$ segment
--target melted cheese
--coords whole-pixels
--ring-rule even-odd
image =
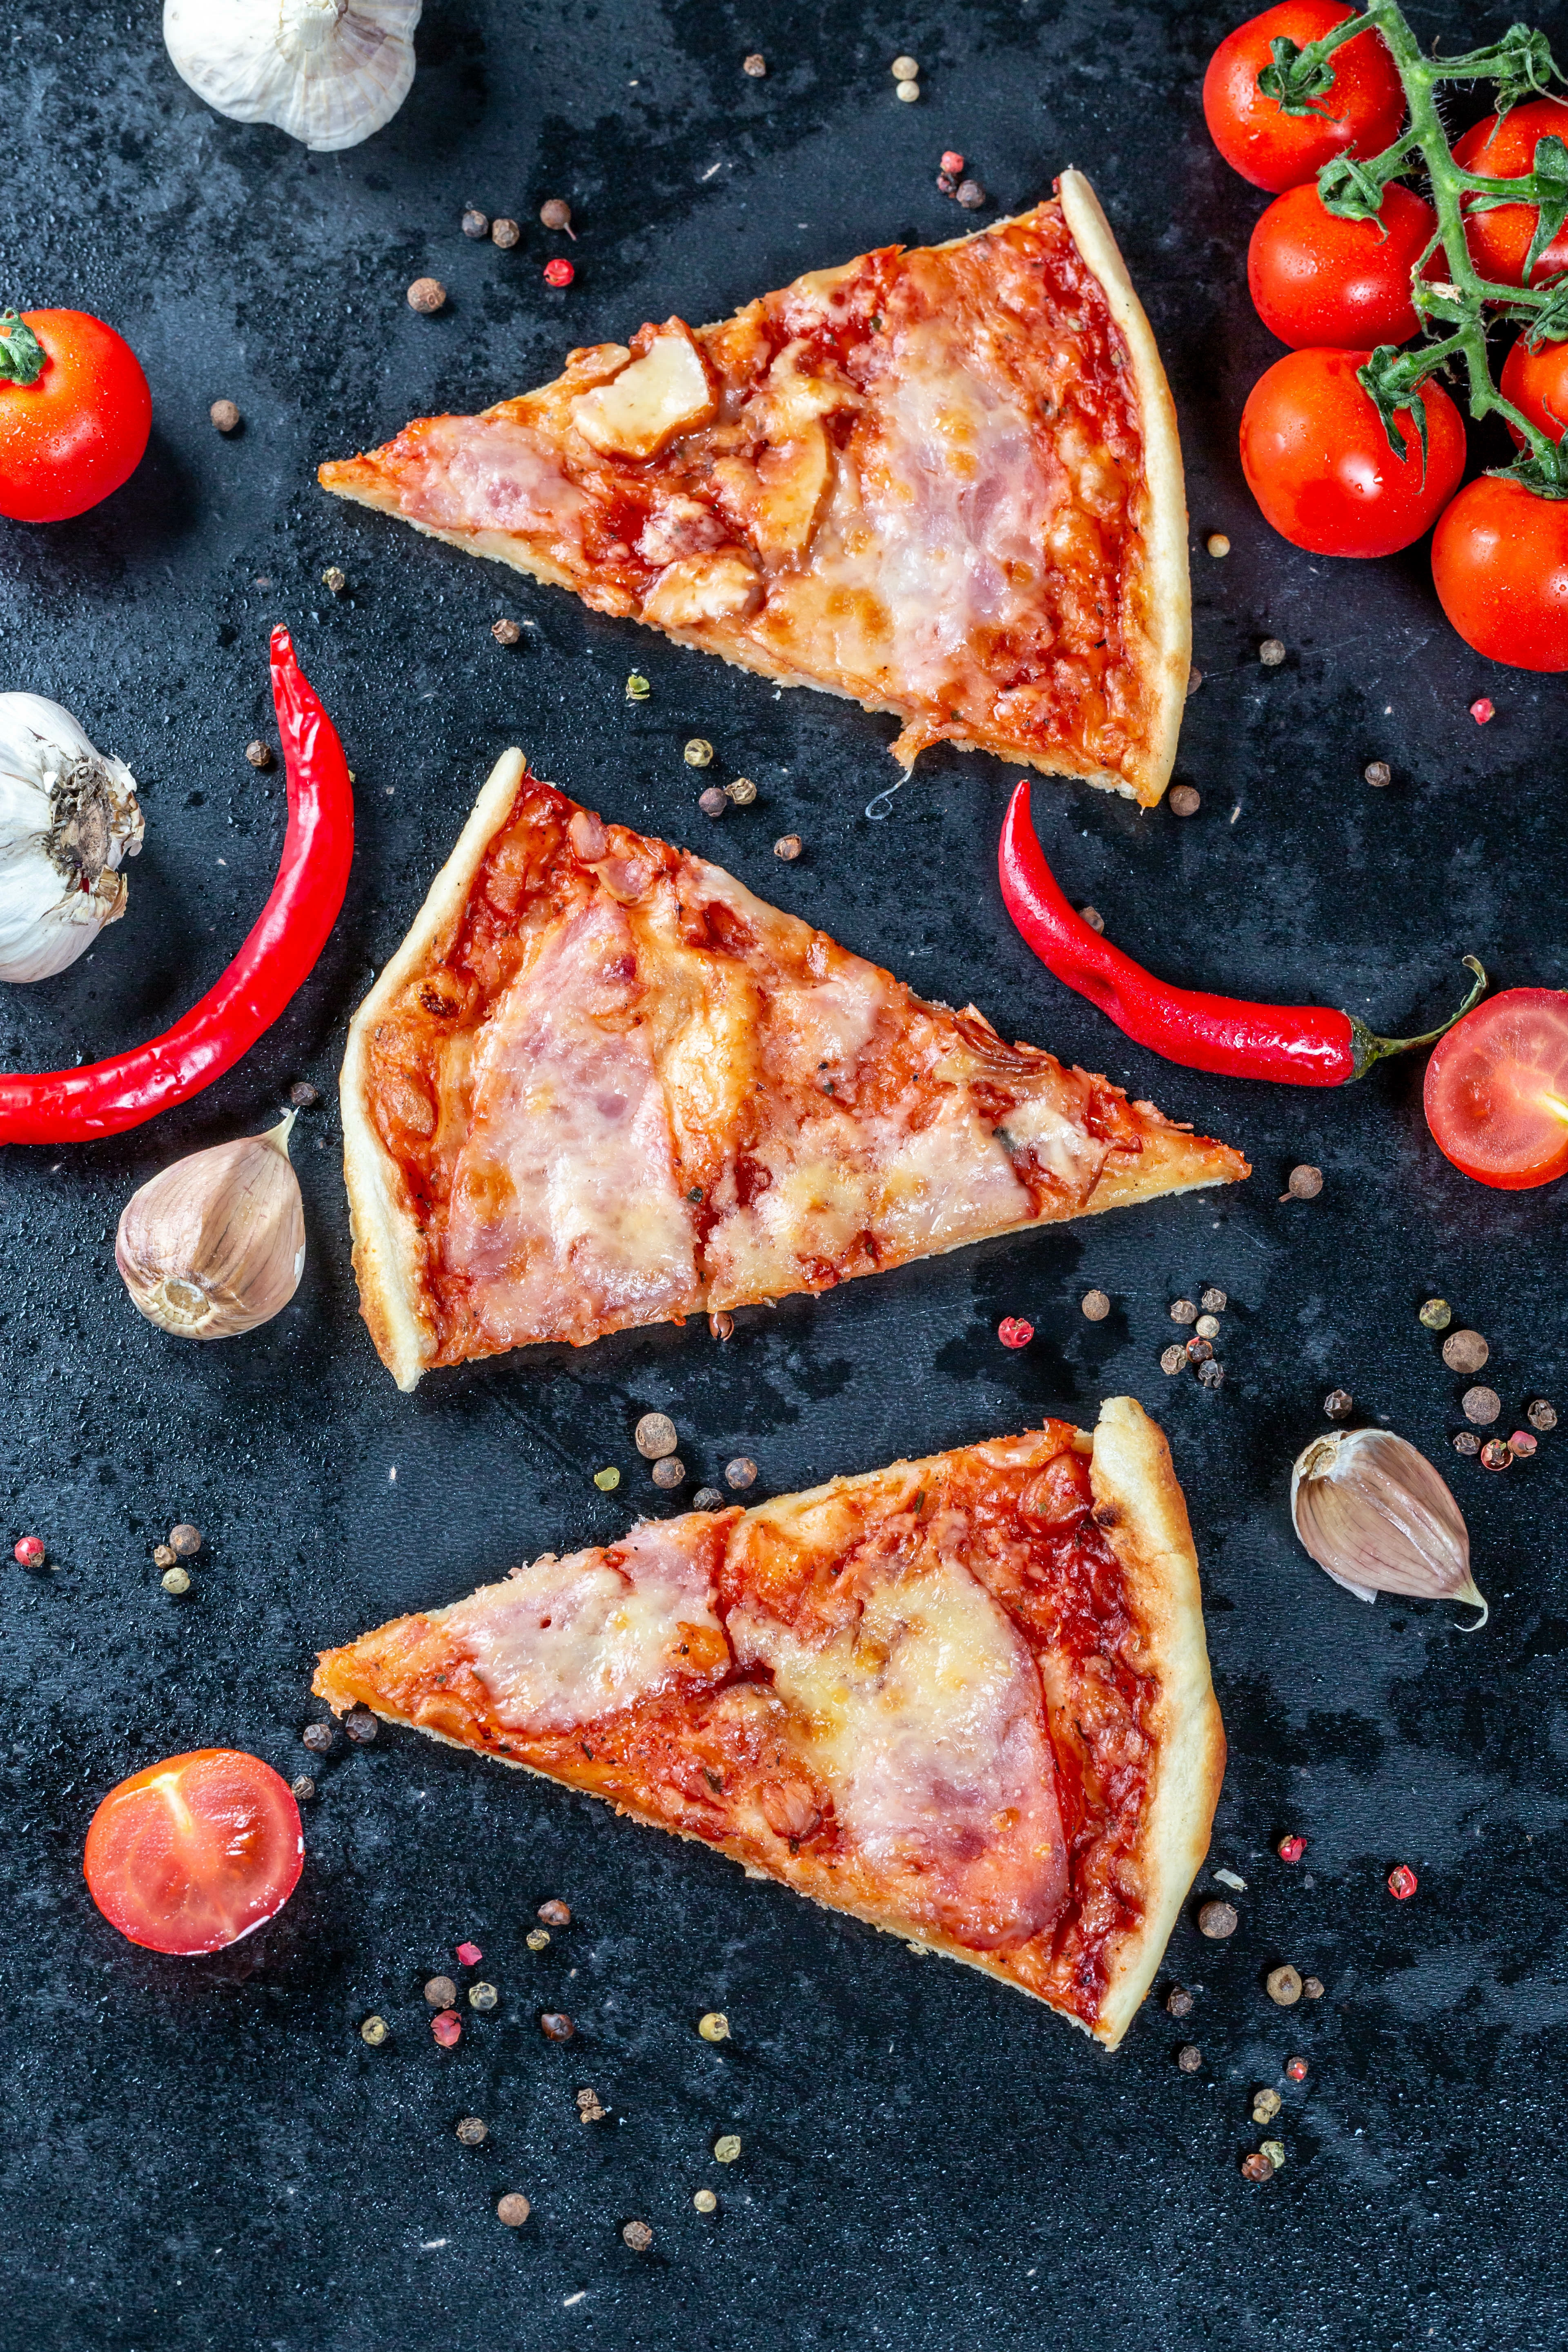
[[[729,1666],[729,1653],[714,1607],[705,1519],[639,1524],[609,1552],[586,1552],[529,1567],[440,1614],[444,1632],[471,1655],[473,1668],[502,1727],[530,1733],[571,1731],[677,1687],[689,1691],[718,1678]],[[707,1642],[692,1642],[694,1631],[709,1634]]]

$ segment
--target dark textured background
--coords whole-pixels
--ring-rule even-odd
[[[1415,1318],[1436,1289],[1491,1339],[1505,1423],[1533,1393],[1564,1406],[1560,1195],[1470,1185],[1439,1159],[1421,1119],[1416,1066],[1299,1095],[1184,1074],[1137,1052],[1029,958],[1005,924],[992,866],[1008,772],[939,751],[883,821],[891,721],[763,684],[321,496],[320,460],[442,406],[476,408],[553,372],[568,344],[713,315],[801,270],[891,239],[931,241],[963,225],[931,184],[955,144],[1009,210],[1073,161],[1089,169],[1120,236],[1174,383],[1194,526],[1195,660],[1178,772],[1205,794],[1186,824],[1068,786],[1036,791],[1047,849],[1075,898],[1166,973],[1241,992],[1324,998],[1399,1029],[1445,1008],[1479,950],[1503,983],[1562,981],[1563,688],[1487,666],[1449,635],[1420,551],[1366,568],[1310,559],[1249,505],[1234,431],[1247,387],[1275,353],[1249,310],[1244,246],[1261,201],[1213,153],[1197,103],[1223,8],[432,0],[396,121],[365,147],[313,157],[214,117],[176,79],[152,5],[11,5],[0,27],[6,299],[100,310],[126,332],[153,385],[147,459],[97,513],[46,530],[0,524],[1,684],[57,696],[141,780],[149,824],[127,916],[71,973],[0,1004],[0,1053],[46,1067],[133,1042],[180,1013],[219,971],[266,896],[282,835],[278,774],[240,755],[267,730],[265,627],[291,624],[357,772],[360,846],[336,936],[289,1015],[188,1109],[97,1149],[10,1151],[2,1171],[5,1538],[37,1530],[48,1574],[0,1576],[5,1757],[0,2344],[68,2352],[1563,2344],[1559,2095],[1565,2038],[1561,1451],[1567,1434],[1504,1478],[1447,1452],[1460,1387]],[[1186,1483],[1230,1747],[1213,1858],[1249,1882],[1228,1946],[1182,1924],[1168,1970],[1203,1988],[1186,2027],[1151,2005],[1113,2060],[1054,2019],[727,1865],[411,1735],[336,1754],[308,1811],[305,1876],[272,1927],[207,1962],[163,1961],[121,1942],[79,1874],[92,1809],[121,1776],[172,1749],[232,1742],[288,1774],[300,1747],[312,1651],[543,1549],[614,1537],[655,1495],[629,1444],[637,1415],[668,1408],[695,1478],[754,1454],[760,1494],[1016,1427],[1130,1390],[1161,1415]],[[495,754],[516,741],[542,771],[610,815],[698,844],[772,898],[1007,1032],[1049,1044],[1242,1147],[1247,1187],[1016,1239],[752,1314],[721,1350],[700,1327],[430,1377],[400,1396],[356,1318],[331,1092],[346,1017],[418,904]],[[121,1204],[188,1148],[260,1128],[305,1076],[329,1091],[296,1137],[312,1248],[297,1302],[226,1346],[183,1347],[142,1322],[113,1267]],[[1446,1613],[1337,1591],[1294,1544],[1286,1474],[1334,1384],[1451,1471],[1474,1537],[1489,1630],[1466,1639]],[[1215,1281],[1230,1293],[1217,1395],[1157,1370],[1171,1297]],[[419,1993],[471,1936],[502,2006],[436,2050]],[[1300,2049],[1312,2073],[1286,2091],[1286,2172],[1260,2192],[1238,2174],[1252,2093]],[[679,746],[695,732],[762,788],[715,841]],[[178,1517],[207,1543],[187,1598],[160,1591],[150,1549]],[[542,284],[550,194],[571,200],[578,278]],[[1322,2003],[1286,2013],[1261,1990],[1282,1958],[1325,1979]],[[466,242],[466,202],[525,223],[513,253]],[[542,1958],[525,1949],[534,1905],[563,1895],[576,1920]],[[1477,39],[1505,15],[1415,12],[1423,33]],[[1321,1199],[1278,1204],[1289,1166],[1326,1172]],[[897,104],[888,61],[910,49],[922,102]],[[433,270],[452,292],[435,320],[404,289]],[[519,2237],[492,2214],[524,2189],[535,2217]],[[1021,1357],[993,1335],[1004,1312],[1038,1334]],[[576,2043],[547,2045],[540,2008],[580,2022]],[[612,2120],[584,2128],[572,2093],[591,2084]],[[1116,1302],[1092,1328],[1076,1301],[1092,1282]],[[246,416],[221,440],[206,421],[225,394]],[[698,2015],[725,2009],[734,2039],[711,2049]],[[1397,1907],[1384,1889],[1405,1859],[1422,1879]],[[1287,1829],[1310,1840],[1294,1871],[1272,1854]],[[499,651],[488,633],[509,612],[530,625]],[[738,2165],[715,2168],[713,2138],[742,2136]]]

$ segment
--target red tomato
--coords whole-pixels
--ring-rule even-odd
[[[137,1945],[164,1953],[190,1956],[216,1952],[259,1927],[280,1909],[299,1882],[304,1846],[298,1807],[289,1786],[266,1762],[237,1750],[206,1749],[165,1759],[121,1783],[102,1801],[89,1825],[82,1865],[93,1900],[110,1923]]]
[[[1492,660],[1539,673],[1568,671],[1568,502],[1536,496],[1513,478],[1484,476],[1468,484],[1443,514],[1434,537],[1431,562],[1439,600],[1450,623],[1468,645]]]
[[[1369,355],[1365,351],[1310,350],[1289,353],[1273,365],[1253,389],[1243,414],[1239,442],[1245,477],[1268,521],[1289,542],[1316,553],[1371,558],[1395,552],[1422,536],[1454,495],[1466,464],[1465,427],[1454,403],[1434,381],[1424,385],[1429,446],[1426,467],[1411,412],[1397,412],[1407,449],[1403,461],[1394,455],[1376,409],[1355,374]]]
[[[1526,336],[1521,335],[1508,352],[1499,381],[1502,394],[1553,441],[1560,441],[1568,420],[1568,343],[1545,342],[1536,352],[1530,351]],[[1517,444],[1522,439],[1511,424],[1508,427]]]
[[[1423,1101],[1429,1128],[1442,1153],[1465,1173],[1497,1189],[1526,1189],[1550,1182],[1568,1172],[1568,992],[1539,988],[1510,990],[1484,1003],[1455,1025],[1436,1045],[1426,1066]]]
[[[1405,105],[1398,73],[1382,39],[1371,30],[1346,43],[1329,59],[1333,86],[1310,114],[1291,116],[1258,89],[1258,76],[1272,62],[1271,42],[1283,35],[1303,47],[1348,19],[1355,12],[1333,0],[1284,0],[1236,29],[1215,50],[1205,74],[1203,100],[1209,131],[1225,160],[1255,184],[1277,193],[1311,180],[1321,166],[1344,152],[1364,158],[1392,144],[1404,124]]]
[[[132,349],[115,331],[88,313],[46,309],[22,314],[47,355],[43,370],[31,384],[0,381],[0,514],[32,523],[71,518],[96,505],[124,483],[140,462],[150,436],[152,404],[147,380]]]
[[[1411,277],[1436,228],[1436,215],[1426,204],[1395,183],[1387,187],[1378,221],[1350,221],[1326,211],[1313,183],[1286,191],[1263,213],[1255,227],[1248,249],[1248,281],[1256,309],[1268,331],[1290,346],[1367,347],[1407,341],[1421,325],[1410,295]]]
[[[1539,99],[1516,106],[1500,121],[1494,115],[1471,127],[1454,145],[1454,158],[1466,170],[1482,176],[1510,179],[1531,170],[1536,145],[1541,137],[1552,132],[1568,142],[1568,103],[1553,99]],[[1510,286],[1522,286],[1525,258],[1539,219],[1535,205],[1502,204],[1494,209],[1468,211],[1466,236],[1473,260],[1483,278]],[[1568,267],[1568,226],[1566,223],[1535,265],[1531,282],[1537,286]]]

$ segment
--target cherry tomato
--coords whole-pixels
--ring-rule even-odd
[[[304,1846],[298,1807],[288,1784],[264,1761],[242,1752],[214,1748],[176,1756],[148,1767],[111,1790],[100,1806],[88,1831],[83,1867],[92,1898],[106,1918],[132,1942],[163,1953],[191,1956],[217,1951],[259,1927],[280,1909],[299,1882]]]
[[[1237,28],[1215,50],[1205,73],[1203,100],[1209,131],[1225,160],[1253,184],[1277,194],[1313,179],[1321,167],[1341,154],[1373,155],[1392,143],[1402,129],[1406,106],[1397,71],[1383,40],[1372,30],[1346,43],[1329,59],[1333,86],[1307,115],[1290,115],[1258,89],[1258,76],[1272,62],[1271,42],[1283,35],[1303,47],[1349,18],[1354,11],[1331,0],[1284,0]]]
[[[1309,350],[1289,353],[1265,373],[1247,400],[1241,423],[1240,446],[1245,477],[1268,523],[1291,543],[1316,553],[1369,558],[1393,553],[1420,539],[1452,497],[1465,467],[1465,426],[1454,403],[1434,381],[1424,385],[1429,446],[1426,467],[1411,411],[1397,412],[1407,449],[1403,461],[1394,455],[1376,409],[1355,374],[1369,355],[1365,351]]]
[[[1436,229],[1436,215],[1426,204],[1395,183],[1387,186],[1379,220],[1352,221],[1327,212],[1313,183],[1284,192],[1263,214],[1255,226],[1248,250],[1248,283],[1258,315],[1271,333],[1290,346],[1368,347],[1405,342],[1421,325],[1410,295],[1411,276]]]
[[[1535,352],[1530,350],[1527,338],[1521,335],[1508,352],[1499,383],[1503,395],[1552,440],[1560,441],[1568,420],[1568,343],[1544,342]],[[1523,438],[1510,423],[1509,429],[1517,444]]]
[[[1548,132],[1568,141],[1568,103],[1553,99],[1538,99],[1517,106],[1502,118],[1489,116],[1466,132],[1454,145],[1454,158],[1467,172],[1500,179],[1520,176],[1532,168],[1536,144]],[[1485,278],[1510,286],[1523,285],[1524,264],[1539,217],[1535,205],[1505,204],[1486,211],[1468,209],[1478,199],[1467,203],[1466,236],[1475,266]],[[1535,265],[1531,282],[1537,286],[1568,267],[1568,226],[1566,223]]]
[[[46,354],[43,370],[31,383],[0,381],[0,514],[28,522],[48,522],[73,517],[96,505],[122,485],[140,463],[150,436],[153,403],[145,376],[132,349],[115,331],[88,313],[45,309],[22,314]]]
[[[1425,1076],[1424,1107],[1432,1135],[1446,1157],[1469,1177],[1499,1189],[1518,1190],[1542,1185],[1568,1173],[1568,992],[1521,987],[1489,999],[1456,1024],[1434,1047]]]
[[[1510,478],[1484,476],[1468,485],[1443,514],[1434,537],[1431,562],[1439,600],[1450,623],[1469,646],[1492,660],[1537,673],[1568,671],[1568,502],[1539,497]]]

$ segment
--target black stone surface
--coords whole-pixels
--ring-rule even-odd
[[[675,310],[707,319],[806,267],[963,226],[932,180],[949,145],[1011,210],[1075,161],[1097,182],[1171,368],[1189,470],[1198,666],[1177,772],[1204,794],[1193,821],[1042,782],[1040,830],[1068,890],[1162,971],[1229,991],[1336,1002],[1397,1030],[1441,1013],[1473,949],[1502,984],[1563,982],[1563,687],[1474,658],[1442,623],[1421,551],[1367,567],[1313,561],[1276,541],[1251,508],[1234,454],[1241,401],[1274,352],[1247,304],[1244,248],[1261,202],[1209,148],[1197,91],[1226,10],[1025,0],[805,5],[432,0],[413,96],[387,131],[333,158],[212,116],[168,68],[155,7],[15,1],[0,25],[5,299],[93,309],[127,332],[152,378],[155,439],[139,475],[94,515],[51,530],[0,525],[0,684],[58,697],[142,782],[149,829],[124,921],[67,976],[0,1002],[0,1050],[14,1067],[90,1058],[163,1026],[218,974],[268,891],[282,834],[282,786],[241,756],[268,728],[266,625],[287,618],[357,770],[360,845],[347,910],[316,976],[261,1046],[190,1108],[103,1148],[9,1151],[1,1172],[5,1537],[43,1535],[49,1570],[4,1570],[3,2344],[34,2352],[843,2347],[1534,2347],[1561,2344],[1564,1748],[1562,1433],[1502,1478],[1451,1454],[1458,1391],[1415,1311],[1435,1291],[1489,1338],[1508,1427],[1537,1393],[1565,1406],[1560,1192],[1483,1192],[1436,1154],[1412,1064],[1331,1095],[1205,1080],[1141,1054],[1035,964],[1002,915],[992,863],[1008,772],[939,751],[875,823],[892,723],[727,670],[320,495],[311,469],[436,408],[476,408],[554,372],[563,351]],[[1247,1880],[1229,1945],[1177,1928],[1165,1971],[1196,1996],[1181,2025],[1152,2001],[1114,2059],[1031,2005],[560,1792],[403,1735],[312,1764],[300,1741],[313,1649],[661,1507],[629,1441],[641,1410],[670,1411],[695,1484],[745,1450],[770,1493],[1096,1404],[1130,1391],[1168,1428],[1197,1531],[1231,1760],[1211,1860]],[[502,1360],[395,1391],[355,1315],[331,1089],[347,1013],[403,931],[497,751],[510,742],[590,804],[717,855],[752,886],[937,994],[1087,1063],[1249,1153],[1249,1185],[993,1245],[740,1318],[727,1349],[694,1327]],[[87,1821],[110,1785],[163,1753],[217,1742],[318,1774],[301,1888],[272,1927],[210,1962],[164,1961],[125,1944],[91,1908],[79,1869]],[[312,1247],[295,1307],[251,1339],[201,1349],[163,1338],[128,1307],[110,1247],[128,1192],[179,1152],[268,1124],[295,1078],[327,1093],[296,1132]],[[1445,1465],[1468,1517],[1492,1624],[1468,1639],[1440,1608],[1364,1605],[1330,1585],[1293,1543],[1286,1474],[1336,1384]],[[1229,1292],[1217,1395],[1159,1372],[1170,1298],[1212,1282]],[[468,1937],[503,1997],[449,2054],[432,2044],[420,1985]],[[711,834],[679,747],[700,732],[760,796]],[[1254,2086],[1280,2082],[1287,2169],[1262,2191],[1240,2179]],[[181,1517],[205,1538],[187,1598],[162,1593],[151,1548]],[[1326,1981],[1320,2005],[1275,2010],[1261,1979],[1283,1958]],[[512,254],[462,238],[467,203],[524,223]],[[1423,34],[1471,41],[1507,16],[1422,7]],[[547,1895],[575,1914],[539,1957],[522,1940]],[[888,60],[908,48],[924,68],[920,105],[894,101]],[[404,288],[427,271],[451,289],[439,318],[412,315]],[[1278,1203],[1299,1160],[1325,1171],[1318,1202]],[[574,247],[535,224],[549,194],[574,206]],[[1022,1356],[994,1341],[1005,1312],[1037,1326]],[[509,2188],[534,2205],[515,2236],[492,2211]],[[534,2020],[561,2004],[580,2030],[554,2047]],[[577,283],[548,292],[541,264],[565,249]],[[206,422],[220,394],[245,413],[231,441]],[[1421,1875],[1407,1906],[1384,1888],[1395,1861]],[[693,2031],[710,2007],[733,2021],[721,2048]],[[1115,1305],[1091,1328],[1076,1303],[1095,1284]]]

